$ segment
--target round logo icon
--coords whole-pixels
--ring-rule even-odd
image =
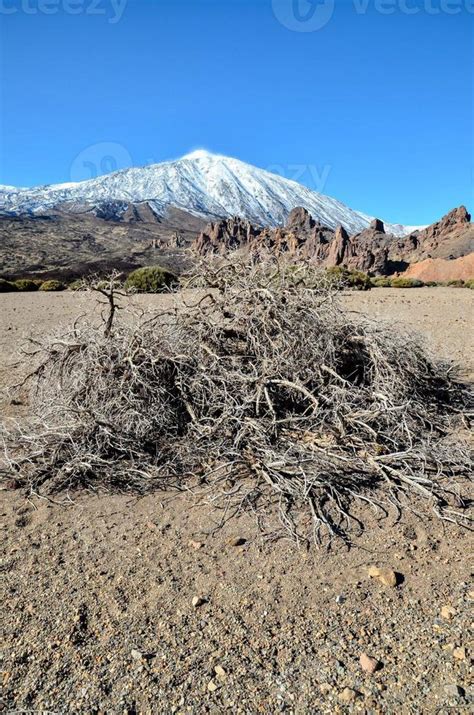
[[[89,146],[78,154],[71,165],[70,174],[71,181],[75,182],[97,178],[99,176],[132,166],[132,159],[126,148],[122,144],[111,142],[102,142]]]
[[[330,20],[333,14],[335,6],[335,0],[272,0],[272,5],[274,14],[278,21],[289,30],[299,32],[314,32],[324,27]]]

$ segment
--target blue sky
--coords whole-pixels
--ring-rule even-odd
[[[176,157],[198,147],[233,156],[297,180],[341,200],[352,207],[389,220],[412,224],[431,222],[451,208],[464,202],[473,212],[473,52],[474,0],[281,0],[0,0],[0,70],[1,74],[0,183],[26,186],[85,178],[128,165],[140,165]]]

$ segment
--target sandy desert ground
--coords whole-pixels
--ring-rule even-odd
[[[245,515],[216,530],[219,516],[209,507],[196,505],[191,498],[157,494],[146,497],[79,495],[66,505],[42,500],[28,501],[20,491],[2,491],[0,512],[2,519],[2,595],[1,706],[4,712],[95,713],[421,713],[471,713],[474,699],[471,663],[474,590],[470,558],[473,542],[471,533],[422,513],[409,512],[380,521],[371,513],[365,515],[368,528],[351,550],[336,542],[330,551],[298,548],[291,542],[267,540],[256,532],[254,522]],[[421,331],[435,352],[461,364],[466,379],[474,379],[473,292],[465,289],[423,289],[405,291],[384,289],[349,294],[343,299],[348,309]],[[98,309],[86,294],[34,294],[1,295],[0,384],[13,384],[26,366],[13,367],[18,349],[26,333],[43,334],[85,312],[98,316]],[[369,565],[386,566],[400,574],[398,587],[387,587],[367,575]],[[360,655],[375,657],[380,666],[372,675],[361,668]],[[134,302],[147,306],[164,300],[160,297],[135,297]],[[192,605],[195,595],[203,601],[198,607]]]

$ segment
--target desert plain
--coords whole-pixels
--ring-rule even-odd
[[[96,713],[467,713],[472,711],[474,696],[471,665],[474,586],[472,579],[472,533],[416,507],[383,519],[367,508],[364,533],[355,536],[352,548],[334,539],[329,548],[303,547],[258,531],[251,515],[242,515],[220,527],[221,514],[209,504],[197,503],[192,494],[71,494],[48,498],[30,498],[20,489],[3,489],[0,494],[2,573],[1,709],[5,712]],[[474,381],[473,292],[465,289],[463,288],[381,289],[343,294],[343,307],[399,328],[420,331],[431,350],[458,365],[464,381]],[[97,321],[102,308],[89,293],[4,293],[0,299],[0,381],[3,389],[19,381],[31,365],[18,353],[27,336],[42,336],[84,314]],[[163,304],[170,297],[136,296],[129,299],[134,307],[146,310]],[[1,405],[7,415],[22,420],[29,404],[12,405],[4,392]],[[371,566],[396,572],[396,585],[388,585],[368,574]]]

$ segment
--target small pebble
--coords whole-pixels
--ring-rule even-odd
[[[458,647],[453,649],[452,654],[455,659],[460,660],[464,660],[466,657],[466,651],[465,647]]]
[[[360,694],[356,691],[346,686],[339,694],[339,699],[341,702],[348,703],[354,702]]]
[[[189,547],[195,549],[193,550],[198,550],[202,548],[204,545],[204,543],[202,542],[197,541],[193,540],[188,541],[188,545]]]
[[[456,614],[456,610],[451,606],[450,605],[446,605],[441,608],[441,615],[443,619],[447,620],[451,620],[454,616]]]
[[[364,653],[361,653],[359,661],[362,669],[366,672],[372,674],[374,673],[382,667],[382,663],[375,658],[371,657]]]
[[[218,677],[223,680],[226,679],[227,675],[226,671],[225,670],[222,666],[218,665],[213,669]]]
[[[242,537],[233,537],[227,541],[230,546],[237,547],[242,546],[246,543],[246,539]]]
[[[465,691],[461,687],[456,684],[448,684],[444,686],[444,690],[446,694],[450,697],[463,697],[465,693]]]

